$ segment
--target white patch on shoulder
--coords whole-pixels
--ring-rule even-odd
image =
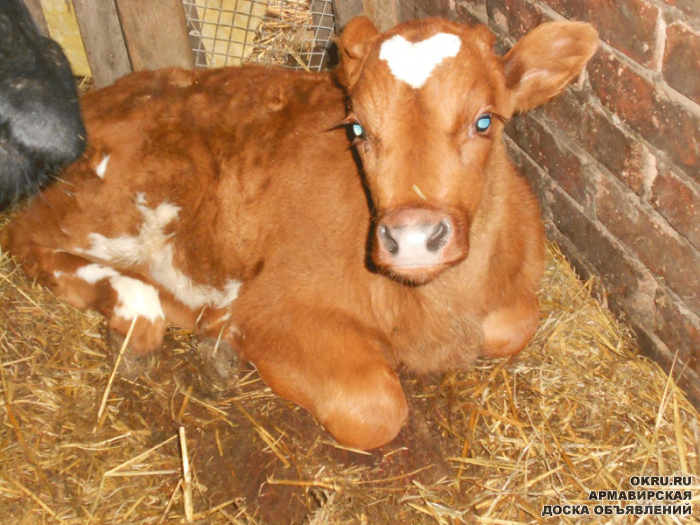
[[[405,82],[415,89],[421,88],[431,75],[436,66],[440,64],[444,59],[456,56],[461,48],[461,39],[457,35],[449,33],[438,33],[427,39],[419,42],[409,42],[400,35],[396,35],[382,43],[380,51],[379,58],[386,61],[392,73],[396,78]]]
[[[104,179],[106,173],[107,165],[109,161],[110,157],[109,153],[108,155],[104,155],[102,159],[98,165],[96,166],[95,171],[98,177],[102,179]]]
[[[118,295],[118,302],[114,314],[128,320],[134,319],[138,316],[145,318],[152,322],[165,318],[158,292],[154,287],[139,280],[120,275],[110,277],[110,282]]]
[[[89,264],[79,268],[76,272],[77,276],[90,284],[92,284],[106,278],[114,277],[120,275],[117,271],[110,267],[97,264]]]
[[[83,250],[75,250],[107,263],[116,263],[133,266],[146,265],[152,279],[175,296],[175,298],[192,309],[197,309],[207,305],[218,307],[227,306],[237,298],[241,282],[233,279],[227,282],[222,290],[209,285],[194,283],[190,277],[185,274],[174,265],[174,249],[171,236],[165,233],[165,227],[177,218],[180,208],[165,201],[154,208],[148,208],[145,194],[139,193],[136,197],[136,206],[144,218],[137,235],[109,238],[97,233],[89,233],[90,248]]]
[[[109,279],[110,284],[117,293],[117,303],[115,307],[114,314],[127,320],[142,317],[152,322],[158,319],[164,319],[165,315],[156,288],[144,282],[121,274],[113,268],[97,264],[90,264],[80,268],[75,272],[78,277],[91,284],[104,279]]]
[[[174,252],[172,243],[164,246],[162,251],[152,258],[149,264],[149,269],[153,279],[170,291],[178,300],[194,310],[206,305],[211,305],[219,308],[227,306],[237,298],[242,283],[237,280],[229,280],[222,290],[209,285],[197,284],[180,270],[174,266]]]

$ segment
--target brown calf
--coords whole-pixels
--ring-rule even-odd
[[[503,356],[521,351],[538,327],[537,291],[543,267],[543,236],[537,203],[507,158],[501,139],[504,121],[557,95],[580,72],[597,47],[597,33],[587,24],[562,22],[541,25],[501,58],[492,53],[493,36],[483,27],[472,28],[438,19],[409,22],[381,35],[365,17],[351,21],[340,39],[339,87],[329,74],[309,74],[259,67],[195,71],[169,70],[137,73],[83,98],[89,141],[87,153],[64,173],[62,182],[42,193],[2,234],[2,244],[22,265],[23,269],[76,307],[98,309],[121,334],[134,323],[131,345],[144,353],[160,346],[167,323],[192,328],[202,337],[221,337],[243,358],[252,362],[274,391],[311,411],[341,443],[364,449],[380,446],[396,437],[408,414],[396,367],[424,373],[468,367],[478,355]]]

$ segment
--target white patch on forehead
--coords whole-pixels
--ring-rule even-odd
[[[440,64],[444,59],[456,56],[461,48],[461,39],[457,35],[449,33],[439,33],[425,40],[413,43],[408,41],[400,35],[396,35],[382,43],[380,51],[379,58],[386,61],[394,77],[407,83],[415,89],[421,88],[431,75],[436,66]]]
[[[127,320],[142,317],[152,322],[158,319],[164,319],[165,317],[157,290],[152,286],[137,279],[125,276],[110,267],[97,264],[90,264],[77,269],[76,275],[87,282],[93,284],[103,279],[109,279],[110,284],[117,294],[117,302],[115,306],[114,314]]]
[[[208,304],[218,307],[226,306],[237,298],[241,282],[232,279],[221,289],[208,285],[194,283],[191,278],[174,266],[174,250],[171,235],[165,233],[165,227],[177,218],[180,208],[172,204],[164,202],[154,208],[148,208],[144,194],[140,193],[136,197],[136,207],[142,213],[143,221],[137,235],[109,238],[97,233],[89,233],[90,248],[78,251],[105,262],[136,266],[145,264],[153,280],[174,295],[176,299],[194,310]]]
[[[109,161],[110,157],[110,155],[105,155],[95,169],[96,173],[99,178],[104,179],[104,177],[106,173],[107,165]]]

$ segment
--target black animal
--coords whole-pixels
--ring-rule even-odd
[[[69,63],[59,45],[41,34],[21,0],[0,0],[0,210],[23,195],[37,190],[56,169],[78,158],[84,150],[86,134],[80,114],[76,86]]]

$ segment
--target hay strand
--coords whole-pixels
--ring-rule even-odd
[[[101,402],[97,414],[97,420],[93,432],[96,432],[103,425],[105,413],[104,411],[109,394],[116,375],[117,371],[129,342],[135,325],[139,316],[135,316],[132,321],[126,336],[122,344],[113,368],[108,380],[107,385],[101,399]]]
[[[186,520],[191,523],[194,515],[192,493],[192,474],[190,468],[187,446],[185,427],[179,426],[179,436],[182,460],[182,466],[183,480],[182,484],[183,496],[183,503]]]

